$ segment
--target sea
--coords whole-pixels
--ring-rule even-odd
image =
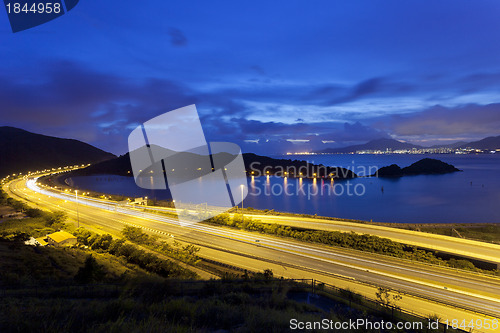
[[[469,154],[465,155],[447,154],[432,155],[400,154],[385,154],[381,155],[363,154],[305,155],[279,156],[270,156],[275,158],[305,160],[312,163],[347,168],[362,176],[373,174],[378,168],[394,164],[405,167],[424,158],[434,158],[453,165],[463,171],[441,175],[421,175],[396,178],[362,177],[346,180],[284,178],[271,176],[260,176],[248,177],[248,194],[242,203],[245,208],[249,207],[279,211],[378,222],[403,223],[500,223],[500,154]],[[165,190],[146,190],[137,186],[132,177],[104,175],[72,177],[71,181],[73,185],[81,189],[131,197],[147,196],[158,199],[170,199],[170,193]],[[235,200],[239,199],[235,193]]]

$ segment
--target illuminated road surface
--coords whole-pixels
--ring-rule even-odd
[[[98,225],[120,232],[125,225],[139,226],[157,234],[167,236],[173,235],[178,239],[202,246],[201,254],[211,254],[213,259],[249,269],[255,269],[255,260],[261,261],[261,270],[277,264],[284,268],[278,274],[288,276],[288,271],[301,271],[304,278],[314,277],[324,281],[327,277],[338,276],[346,277],[357,283],[361,281],[372,284],[386,286],[412,294],[421,296],[500,318],[500,278],[485,276],[374,254],[283,239],[266,235],[197,223],[181,227],[177,220],[156,214],[148,213],[96,199],[78,197],[79,218],[87,224]],[[10,184],[10,189],[16,194],[38,203],[65,210],[72,216],[76,216],[76,199],[74,195],[55,192],[40,188],[32,181],[18,180]],[[245,267],[245,262],[251,262],[253,266]]]

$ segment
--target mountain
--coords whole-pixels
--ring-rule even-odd
[[[315,152],[318,153],[332,153],[330,154],[339,153],[349,153],[364,150],[380,150],[384,151],[387,149],[398,150],[402,149],[423,148],[420,146],[392,139],[384,138],[373,140],[364,144],[358,145],[354,145],[341,148],[330,148]]]
[[[305,177],[328,177],[333,174],[335,174],[334,178],[341,179],[354,178],[358,176],[355,173],[348,169],[333,167],[328,167],[321,165],[315,165],[304,161],[284,159],[277,159],[258,155],[251,153],[245,153],[243,156],[245,167],[248,174],[257,176],[264,175],[289,176],[289,177],[300,176],[300,172]],[[125,176],[133,176],[129,153],[119,157],[92,165],[86,168],[73,171],[68,175],[84,175],[109,174]],[[178,161],[169,160],[169,165],[180,163],[192,167],[191,174],[199,174],[197,167],[203,164],[203,160],[200,160],[200,155],[192,153],[178,153]],[[234,155],[223,153],[217,153],[219,164],[226,165],[234,158]],[[149,169],[145,169],[144,172],[149,172]]]
[[[497,137],[488,137],[481,140],[468,143],[464,144],[458,148],[471,148],[485,150],[491,150],[500,149],[500,136],[495,136]]]
[[[398,177],[410,175],[420,175],[439,174],[443,174],[455,172],[460,171],[460,170],[451,165],[436,159],[425,158],[416,162],[405,168],[401,168],[395,164],[388,166],[380,168],[374,176],[383,177]]]
[[[40,170],[68,165],[83,164],[100,162],[116,157],[113,154],[106,152],[81,141],[70,139],[64,139],[32,133],[24,130],[12,127],[5,126],[0,128],[0,176],[5,176],[9,174]]]

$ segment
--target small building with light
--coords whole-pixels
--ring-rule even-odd
[[[47,243],[48,245],[59,246],[67,246],[76,245],[77,241],[77,240],[76,236],[64,231],[59,231],[54,233],[47,235]]]

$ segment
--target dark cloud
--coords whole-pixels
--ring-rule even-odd
[[[299,123],[287,124],[279,122],[264,122],[239,118],[240,119],[233,118],[232,120],[223,127],[219,127],[219,130],[225,130],[230,128],[225,126],[230,126],[231,136],[225,138],[229,141],[236,141],[246,147],[252,147],[261,149],[263,143],[275,142],[289,142],[285,140],[308,140],[308,142],[299,142],[292,145],[287,144],[289,151],[310,150],[316,150],[324,148],[329,145],[340,146],[345,143],[362,143],[383,137],[390,137],[386,132],[363,125],[359,122],[351,123],[324,122],[320,123]],[[244,140],[259,140],[259,144],[253,143],[248,145],[243,143]]]
[[[422,88],[412,84],[388,78],[372,78],[350,86],[330,83],[313,85],[276,83],[272,85],[258,84],[227,89],[198,89],[174,80],[155,78],[132,78],[104,73],[74,62],[62,61],[51,61],[39,65],[43,69],[34,74],[30,70],[0,73],[0,108],[2,112],[2,123],[49,135],[76,138],[117,153],[125,153],[127,136],[134,127],[162,113],[196,103],[208,141],[229,141],[241,144],[248,148],[263,148],[262,143],[281,142],[288,149],[308,149],[312,150],[324,148],[324,141],[333,141],[332,145],[359,143],[391,135],[398,137],[434,136],[451,137],[468,135],[477,138],[489,135],[497,135],[500,127],[500,104],[479,105],[475,104],[453,107],[434,106],[423,111],[397,115],[373,115],[361,110],[346,111],[335,107],[326,111],[321,107],[345,103],[375,96],[390,96],[395,100],[400,96],[409,96]],[[457,90],[468,85],[492,85],[495,76],[478,74],[455,80]],[[307,144],[295,143],[290,146],[288,140],[309,140]],[[246,144],[245,140],[258,140],[260,144]],[[272,121],[259,121],[261,114]],[[295,123],[286,123],[290,114]]]
[[[265,76],[267,75],[265,71],[261,66],[257,65],[254,65],[249,68],[251,69],[255,72],[260,75]]]
[[[271,84],[260,84],[262,81],[252,81],[256,84],[243,88],[236,88],[226,89],[223,93],[234,98],[251,100],[255,101],[279,103],[298,105],[334,106],[359,101],[373,97],[394,98],[409,96],[413,96],[417,93],[422,93],[428,90],[434,92],[436,88],[429,88],[428,84],[420,88],[416,84],[395,79],[375,77],[353,84],[338,84],[330,83],[314,84],[306,83],[289,85],[291,84],[280,82],[274,82]]]
[[[339,104],[354,101],[369,95],[372,95],[382,91],[383,89],[383,78],[371,78],[367,80],[361,82],[354,86],[348,94],[344,96],[340,96],[339,98],[335,98],[330,101],[330,104]]]
[[[186,45],[188,41],[186,37],[182,31],[176,28],[172,27],[168,29],[168,34],[170,38],[170,44],[176,47],[181,47]]]
[[[169,110],[198,102],[192,91],[178,83],[166,80],[149,79],[143,80],[130,80],[122,77],[104,74],[71,62],[51,62],[46,68],[43,81],[23,75],[16,77],[0,76],[0,108],[2,112],[2,123],[45,134],[79,139],[109,150],[120,149],[123,153],[126,138],[131,130],[130,127]],[[122,139],[120,146],[114,145]]]
[[[136,80],[102,73],[76,63],[63,61],[47,63],[43,81],[24,76],[20,79],[4,75],[0,77],[0,109],[4,110],[2,119],[2,123],[49,135],[76,138],[117,153],[125,153],[128,134],[136,126],[162,113],[191,104],[196,103],[208,141],[228,141],[240,143],[249,148],[262,145],[245,145],[245,140],[262,139],[258,142],[287,142],[283,147],[299,148],[295,145],[290,146],[288,140],[309,140],[308,147],[315,150],[323,147],[323,140],[339,142],[365,141],[382,136],[381,132],[365,126],[358,122],[352,124],[327,121],[323,122],[305,122],[301,119],[291,124],[275,121],[264,122],[247,118],[254,110],[238,101],[239,93],[229,94],[225,90],[210,92],[200,92],[175,81],[155,78]],[[278,113],[270,107],[265,112]]]
[[[344,123],[344,132],[343,136],[338,138],[338,140],[345,141],[369,141],[374,139],[385,138],[391,137],[386,132],[364,125],[359,122],[354,123]]]
[[[483,105],[471,104],[454,107],[445,107],[437,105],[420,112],[402,115],[393,115],[380,120],[374,123],[374,127],[391,132],[396,135],[403,136],[425,136],[427,135],[444,137],[449,136],[468,136],[476,138],[491,135],[500,135],[500,103],[494,104]]]

